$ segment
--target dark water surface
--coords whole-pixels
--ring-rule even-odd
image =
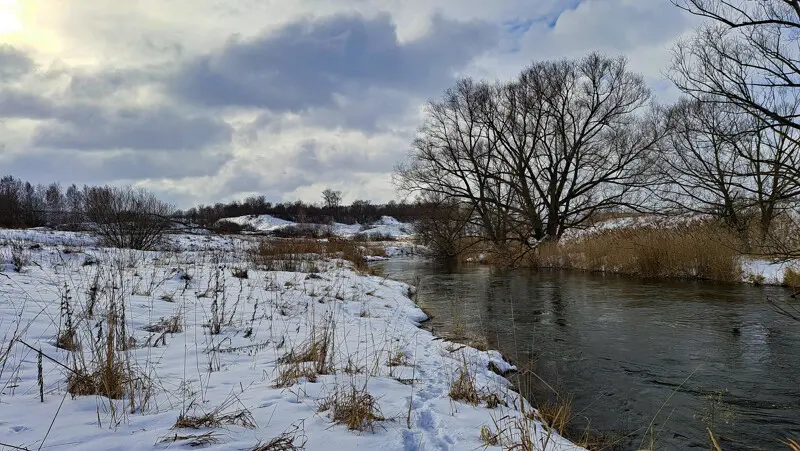
[[[500,350],[520,367],[530,367],[548,384],[573,397],[573,412],[588,419],[594,432],[628,436],[620,441],[620,449],[648,448],[653,437],[658,450],[708,449],[708,426],[721,438],[722,449],[787,450],[779,441],[789,438],[800,440],[800,324],[776,313],[766,299],[788,299],[786,289],[700,282],[659,282],[575,272],[496,271],[486,267],[452,268],[421,259],[395,259],[377,265],[390,278],[419,285],[418,302],[434,316],[429,326],[444,336],[456,330],[483,333],[490,347]],[[553,397],[553,392],[528,375],[519,379],[520,388],[536,404]],[[579,419],[576,427],[586,427]]]

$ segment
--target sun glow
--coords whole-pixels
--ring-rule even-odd
[[[23,23],[20,17],[20,5],[18,0],[0,0],[0,37],[6,35],[22,31],[23,27]]]

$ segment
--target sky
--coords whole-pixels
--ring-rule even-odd
[[[139,185],[181,208],[265,194],[268,200],[320,202],[324,188],[341,189],[346,203],[360,198],[380,202],[402,198],[391,183],[393,167],[407,156],[427,100],[437,98],[461,76],[500,81],[512,78],[533,61],[578,57],[592,51],[628,57],[631,69],[645,76],[659,102],[672,102],[678,94],[664,76],[675,41],[691,32],[696,23],[666,0],[270,0],[0,0],[0,171],[36,183]]]

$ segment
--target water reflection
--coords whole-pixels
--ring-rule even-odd
[[[575,410],[591,419],[593,430],[630,433],[622,449],[634,449],[654,435],[659,449],[708,449],[706,428],[709,424],[724,438],[723,449],[781,449],[777,440],[800,436],[800,365],[796,358],[800,343],[800,325],[775,313],[765,302],[766,296],[781,297],[787,295],[782,289],[708,283],[642,281],[619,277],[560,272],[498,272],[485,267],[461,268],[447,267],[420,260],[393,260],[380,265],[389,277],[413,283],[420,277],[419,299],[435,316],[431,326],[441,332],[452,331],[455,324],[469,331],[481,330],[492,347],[498,348],[520,365],[531,365],[548,384],[574,396]],[[540,403],[553,393],[537,381],[521,380],[522,388]]]

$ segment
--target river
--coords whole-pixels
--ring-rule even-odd
[[[422,258],[383,261],[376,266],[389,278],[419,285],[417,300],[434,318],[426,325],[442,336],[459,333],[483,336],[491,348],[498,349],[521,368],[529,368],[538,376],[517,377],[519,388],[535,405],[555,399],[553,387],[563,399],[571,398],[576,430],[590,426],[595,435],[614,437],[615,449],[632,450],[652,446],[662,450],[709,449],[708,426],[716,433],[724,450],[788,450],[779,440],[800,439],[800,323],[778,314],[767,299],[786,300],[789,293],[782,288],[702,282],[640,280],[626,277],[563,271],[501,271],[482,266],[450,267]]]

